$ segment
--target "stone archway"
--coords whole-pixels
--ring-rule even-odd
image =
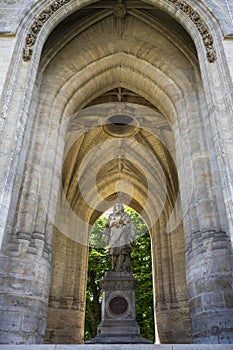
[[[200,32],[199,28],[183,7],[177,7],[170,1],[162,1],[157,8],[130,9],[123,24],[114,11],[103,11],[99,18],[92,7],[75,12],[76,8],[70,10],[70,16],[58,26],[48,39],[41,57],[40,52],[48,33],[66,14],[57,10],[38,33],[32,50],[39,54],[32,56],[31,65],[35,64],[37,76],[36,85],[30,84],[34,96],[28,99],[24,111],[29,111],[30,119],[25,128],[24,146],[17,170],[22,175],[14,184],[11,199],[11,213],[8,217],[8,228],[11,232],[4,243],[7,252],[13,251],[6,263],[5,270],[14,275],[19,288],[17,294],[13,286],[5,300],[6,305],[17,296],[17,302],[22,299],[23,289],[30,290],[28,307],[20,309],[18,329],[3,333],[6,340],[14,333],[16,341],[33,342],[42,342],[45,324],[51,274],[51,249],[57,200],[67,131],[66,127],[59,128],[60,124],[67,121],[67,126],[70,117],[99,98],[106,102],[108,93],[115,89],[119,92],[125,89],[143,99],[142,104],[153,106],[169,121],[173,131],[185,237],[186,263],[186,272],[192,323],[192,333],[195,342],[231,341],[228,300],[231,290],[226,285],[230,286],[232,264],[231,266],[229,231],[231,227],[231,212],[224,205],[230,199],[227,185],[223,190],[215,190],[214,184],[218,183],[220,174],[218,168],[223,163],[227,166],[231,158],[224,163],[228,148],[214,132],[216,126],[222,127],[215,110],[210,107],[212,100],[216,102],[221,94],[229,106],[226,82],[219,75],[217,67],[211,68],[210,59],[206,54],[209,48]],[[159,220],[155,232],[160,232],[156,243],[166,252],[163,258],[169,262],[167,278],[160,281],[162,287],[166,286],[167,295],[161,294],[162,301],[172,300],[174,293],[173,253],[171,241],[161,242],[175,199],[171,196],[167,198],[170,204]],[[21,83],[27,81],[30,71],[23,62],[20,72],[19,91]],[[218,84],[222,81],[222,92],[216,96],[216,91],[209,86],[214,75]],[[44,147],[49,136],[51,139],[50,147],[45,151],[50,154],[48,161],[43,163]],[[180,20],[193,38],[195,45],[185,30],[161,10]],[[83,279],[79,279],[79,288],[81,309],[84,290]],[[224,268],[226,279],[224,283],[217,279]],[[218,111],[223,117],[227,108],[219,104]],[[77,251],[85,262],[86,258],[85,249]],[[226,152],[218,158],[219,143]],[[24,280],[27,273],[30,277],[35,268],[35,277]],[[227,267],[221,261],[221,255],[227,258]],[[226,171],[221,181],[226,183],[228,176]],[[171,193],[177,193],[171,180]],[[163,342],[169,342],[171,338],[164,336]],[[214,38],[218,37],[219,29],[215,29]],[[73,2],[68,2],[67,8],[73,7]],[[39,195],[42,188],[44,192],[43,198]],[[82,25],[73,26],[71,21]],[[21,126],[27,123],[23,118]],[[220,295],[221,302],[215,302]],[[190,178],[194,185],[190,187]],[[17,270],[19,261],[21,268]]]
[[[52,278],[46,335],[46,341],[50,343],[73,343],[82,341],[85,315],[85,289],[86,283],[88,234],[91,226],[100,214],[113,205],[118,199],[131,206],[144,218],[150,231],[152,242],[152,256],[154,268],[154,295],[156,315],[156,342],[175,343],[178,336],[180,342],[190,342],[190,325],[185,274],[184,237],[181,217],[177,216],[170,233],[166,228],[170,216],[174,208],[178,194],[178,182],[176,170],[173,135],[169,123],[157,110],[131,103],[115,102],[95,105],[81,111],[70,120],[67,133],[63,163],[62,180],[55,225],[56,227],[53,248],[54,253]],[[119,122],[123,115],[126,122]],[[133,99],[138,99],[135,93]]]

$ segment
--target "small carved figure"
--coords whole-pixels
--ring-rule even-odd
[[[32,49],[27,46],[26,46],[24,50],[23,51],[23,57],[24,61],[29,61],[31,59],[32,53]]]
[[[133,247],[133,242],[135,238],[136,232],[136,228],[134,224],[131,220],[128,214],[124,212],[124,206],[120,203],[116,203],[113,209],[113,213],[109,216],[104,233],[106,243],[109,247],[109,253],[111,258],[112,264],[112,270],[122,272],[120,271],[124,271],[131,272],[130,263],[130,257]]]

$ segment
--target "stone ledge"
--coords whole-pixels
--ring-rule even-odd
[[[0,345],[0,350],[233,350],[233,345],[225,344],[123,344],[125,345],[119,344],[85,344],[79,345],[75,344],[67,345],[58,344],[54,345],[41,345],[38,344],[34,345]]]

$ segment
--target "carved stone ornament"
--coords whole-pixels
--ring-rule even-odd
[[[170,2],[174,4],[177,9],[183,11],[192,21],[193,22],[200,33],[202,37],[206,50],[206,52],[207,58],[210,63],[213,63],[216,59],[216,55],[215,51],[213,47],[213,39],[210,33],[209,32],[208,28],[203,21],[197,11],[192,8],[189,4],[182,0],[167,0]]]
[[[35,44],[37,37],[38,34],[46,21],[58,10],[65,4],[70,2],[72,0],[56,0],[39,14],[39,15],[35,20],[32,25],[29,32],[26,37],[25,44],[25,46],[23,50],[23,60],[28,62],[31,58],[32,54],[33,51],[31,47]]]
[[[123,4],[119,4],[121,3],[117,4],[114,8],[114,16],[117,18],[123,19],[126,15],[127,11],[126,6]]]
[[[196,10],[195,10],[188,4],[182,0],[167,0],[171,3],[174,4],[177,9],[183,12],[190,18],[197,28],[201,35],[206,49],[206,53],[208,61],[212,63],[216,60],[216,55],[215,51],[213,47],[213,39],[207,27]],[[23,50],[23,60],[28,62],[31,58],[33,51],[31,47],[36,43],[37,36],[45,22],[50,18],[52,14],[61,8],[65,4],[70,2],[72,0],[56,0],[44,10],[40,13],[33,23],[28,34],[27,34],[25,42],[25,46]],[[122,4],[117,4],[114,8],[114,13],[115,17],[121,19],[125,17],[126,13],[126,7]]]

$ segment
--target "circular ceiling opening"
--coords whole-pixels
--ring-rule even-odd
[[[118,115],[114,115],[109,118],[108,119],[108,123],[113,124],[118,126],[122,126],[130,124],[133,122],[133,118],[127,115],[119,114]]]
[[[138,127],[136,122],[135,119],[128,115],[124,114],[116,114],[114,115],[109,117],[104,125],[102,126],[105,133],[111,136],[116,137],[127,137],[133,135],[135,135],[138,131]]]

